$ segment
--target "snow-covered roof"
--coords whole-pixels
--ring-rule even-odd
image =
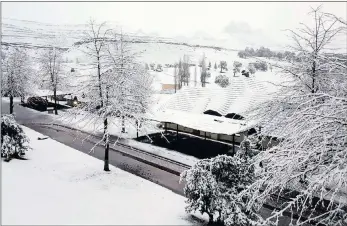
[[[222,117],[232,113],[241,115],[252,106],[263,101],[268,98],[270,93],[266,86],[261,82],[252,77],[247,77],[242,76],[238,77],[231,77],[229,86],[225,88],[217,87],[185,87],[174,94],[158,107],[153,119],[164,122],[170,122],[194,129],[213,133],[230,135],[246,131],[256,124],[256,123],[243,120],[239,120]],[[208,110],[216,111],[223,116],[221,117],[204,114],[203,113]]]
[[[229,86],[225,88],[217,87],[184,87],[175,94],[165,103],[160,106],[159,111],[163,111],[168,109],[201,114],[208,110],[216,111],[217,112],[224,116],[230,113],[241,114],[255,104],[264,100],[269,96],[266,86],[261,82],[252,77],[239,76],[241,77],[231,77]]]
[[[163,122],[169,122],[181,125],[193,129],[213,133],[230,135],[239,133],[248,130],[243,120],[236,120],[223,117],[220,117],[202,114],[184,112],[182,111],[172,110],[168,110],[156,112],[156,113],[153,117],[155,120]]]

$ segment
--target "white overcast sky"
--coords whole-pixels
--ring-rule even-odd
[[[312,2],[293,2],[289,3],[277,2],[187,2],[180,3],[176,2],[61,2],[2,2],[2,17],[15,19],[26,20],[58,24],[78,24],[87,22],[91,17],[99,21],[111,21],[119,23],[125,29],[133,31],[141,30],[147,34],[154,33],[161,36],[170,37],[182,36],[191,37],[198,34],[215,38],[228,37],[228,35],[238,34],[259,35],[263,39],[267,39],[271,42],[280,42],[285,38],[283,29],[294,28],[298,27],[300,22],[306,22],[310,18],[307,14],[310,10],[310,6],[315,7],[319,5],[323,5],[323,11],[332,13],[342,18],[346,18],[347,12],[347,2],[326,2],[322,3]]]

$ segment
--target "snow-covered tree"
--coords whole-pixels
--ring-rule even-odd
[[[215,61],[214,69],[217,70],[217,63]]]
[[[269,70],[268,69],[268,64],[266,62],[262,61],[258,61],[253,63],[252,63],[256,70],[265,71]]]
[[[21,127],[15,120],[13,115],[2,115],[1,118],[1,158],[4,158],[5,161],[9,161],[13,158],[20,158],[20,156],[24,155],[26,151],[30,150],[29,144],[29,140],[28,138]]]
[[[256,70],[256,69],[252,63],[249,63],[248,66],[248,68],[247,68],[250,73],[251,74],[255,74]]]
[[[187,181],[184,190],[187,200],[187,204],[186,211],[189,212],[199,210],[202,214],[206,213],[209,217],[210,224],[215,221],[230,226],[235,225],[253,225],[260,224],[262,220],[255,210],[256,209],[247,210],[245,201],[249,198],[245,196],[241,197],[238,194],[254,181],[254,170],[249,159],[247,158],[240,158],[237,156],[233,157],[224,155],[220,155],[211,159],[203,159],[196,163],[191,169],[184,171],[181,175],[181,181]]]
[[[162,66],[161,64],[157,64],[156,72],[157,71],[158,72],[162,72],[163,71]]]
[[[233,66],[233,72],[235,77],[235,74],[240,72],[242,65],[243,64],[237,61],[234,61]]]
[[[109,171],[110,126],[114,125],[115,127],[120,129],[120,137],[125,131],[125,124],[139,130],[146,129],[146,125],[145,114],[149,113],[149,109],[152,91],[152,78],[143,65],[137,61],[137,54],[133,52],[128,43],[129,38],[121,33],[119,35],[108,29],[108,33],[101,36],[95,33],[90,41],[89,46],[94,47],[87,54],[92,57],[96,72],[90,75],[90,79],[81,88],[85,96],[85,103],[78,106],[70,111],[72,116],[76,115],[85,116],[80,119],[94,125],[96,131],[103,130],[103,137],[102,141],[105,147],[104,170]],[[103,24],[99,25],[94,24],[91,27],[92,34],[95,30],[101,31]],[[109,39],[113,40],[110,42],[106,41]]]
[[[7,53],[2,59],[2,81],[1,79],[2,84],[1,91],[3,96],[8,96],[10,100],[10,114],[12,114],[14,105],[13,100],[14,97],[21,97],[21,101],[24,102],[25,95],[29,93],[33,90],[31,73],[32,73],[29,60],[28,55],[24,49],[20,48],[11,48]]]
[[[182,65],[181,63],[182,67],[182,76],[183,80],[187,86],[189,85],[190,77],[190,69],[189,71],[190,65],[190,60],[188,55],[184,55]]]
[[[175,93],[176,93],[179,84],[178,69],[177,71],[178,65],[179,64],[175,64],[174,67],[174,79]]]
[[[145,69],[148,70],[149,70],[149,66],[148,63],[145,63]]]
[[[197,84],[197,65],[195,65],[194,70],[194,85],[196,88]]]
[[[249,203],[249,207],[257,200],[265,201],[273,194],[284,195],[284,191],[296,190],[297,194],[291,197],[289,201],[282,204],[267,220],[276,219],[285,211],[296,212],[299,217],[295,225],[303,225],[309,222],[320,223],[326,225],[347,225],[347,217],[346,191],[347,185],[347,97],[347,57],[338,57],[334,54],[329,54],[330,47],[340,35],[345,38],[345,25],[341,25],[338,20],[329,18],[318,9],[312,9],[313,26],[303,24],[303,28],[291,32],[294,43],[293,49],[297,52],[298,60],[292,60],[283,64],[274,65],[287,75],[286,81],[281,83],[279,92],[266,102],[256,106],[248,115],[248,120],[257,120],[262,127],[259,137],[272,136],[278,138],[279,144],[257,155],[255,164],[265,163],[259,173],[259,179],[249,188],[249,192],[253,197]]]
[[[219,85],[223,88],[227,87],[230,83],[229,78],[225,75],[221,74],[217,76],[216,75],[215,82],[215,83]]]
[[[203,88],[204,86],[205,88],[206,83],[207,71],[206,67],[205,54],[203,54],[203,55],[200,62],[201,68],[200,80]]]
[[[54,110],[56,115],[58,114],[57,105],[57,90],[63,86],[61,85],[65,82],[64,79],[64,75],[62,69],[63,58],[62,57],[63,53],[61,49],[54,47],[50,47],[50,48],[43,50],[40,56],[39,62],[40,66],[40,72],[43,76],[42,83],[43,85],[53,92],[54,104]]]
[[[220,73],[224,72],[223,71],[223,70],[227,70],[227,62],[225,61],[220,61],[220,70],[221,68]]]

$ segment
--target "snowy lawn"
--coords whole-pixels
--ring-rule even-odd
[[[196,225],[201,224],[184,211],[185,203],[185,198],[175,194],[169,190],[119,169],[111,166],[111,172],[107,173],[102,170],[103,162],[50,139],[44,140],[36,140],[43,135],[23,126],[25,133],[29,136],[33,150],[28,152],[26,156],[29,160],[13,160],[8,163],[2,162],[2,224],[56,224],[103,224],[116,225],[124,224]]]

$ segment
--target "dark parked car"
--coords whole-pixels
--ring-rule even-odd
[[[29,97],[27,101],[27,106],[36,110],[41,111],[46,111],[48,106],[48,101],[40,97]]]

